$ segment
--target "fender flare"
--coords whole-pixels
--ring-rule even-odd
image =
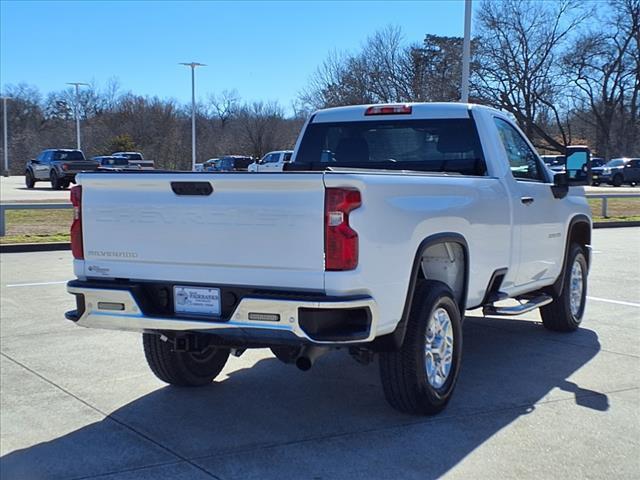
[[[581,214],[573,216],[570,221],[567,230],[562,267],[559,276],[550,288],[552,294],[557,297],[561,295],[563,289],[566,270],[566,266],[568,259],[570,247],[573,236],[572,234],[579,225],[586,225],[589,233],[589,237],[585,245],[590,245],[591,239],[592,226],[591,221],[587,215]],[[590,257],[586,251],[587,255],[587,265],[590,269],[591,260]]]
[[[418,247],[414,258],[403,310],[401,318],[393,332],[376,338],[372,343],[372,347],[374,351],[394,351],[399,349],[403,343],[407,327],[408,318],[411,310],[415,289],[421,268],[421,259],[426,249],[436,244],[447,242],[459,244],[462,248],[464,256],[464,268],[463,291],[458,307],[463,318],[466,310],[466,304],[468,291],[469,271],[469,249],[467,241],[462,235],[452,232],[442,232],[430,236],[422,240]]]

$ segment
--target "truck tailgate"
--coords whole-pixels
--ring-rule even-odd
[[[256,175],[252,174],[126,173],[109,174],[83,174],[78,177],[82,188],[82,218],[85,261],[76,267],[82,276],[98,278],[118,278],[248,286],[320,291],[324,289],[324,234],[323,230],[324,194],[322,173]],[[208,182],[214,190],[210,195],[175,194],[171,182]]]

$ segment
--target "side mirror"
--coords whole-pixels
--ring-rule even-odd
[[[568,194],[569,188],[568,176],[566,172],[559,172],[554,174],[553,181],[553,185],[551,188],[554,198],[564,198]]]
[[[568,186],[589,185],[591,182],[591,157],[589,147],[568,146],[566,152],[565,161],[566,181]]]
[[[40,162],[36,159],[31,159],[31,163],[37,164]]]

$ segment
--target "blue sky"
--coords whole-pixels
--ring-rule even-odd
[[[306,84],[316,68],[332,50],[356,51],[369,34],[390,24],[402,27],[407,41],[419,42],[426,33],[442,35],[463,35],[463,0],[428,1],[284,2],[248,2],[94,1],[78,2],[0,1],[0,85],[25,82],[36,86],[44,93],[65,88],[65,81],[95,82],[101,88],[111,77],[117,77],[123,90],[143,95],[154,95],[186,102],[190,100],[190,76],[187,68],[179,66],[178,62],[198,61],[209,65],[197,71],[197,97],[202,98],[225,89],[237,89],[242,98],[248,100],[279,100],[286,108]]]

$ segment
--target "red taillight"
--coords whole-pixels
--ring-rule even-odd
[[[359,190],[342,188],[327,188],[325,198],[325,271],[337,271],[352,270],[356,268],[358,263],[358,233],[349,226],[349,213],[361,205],[361,196]]]
[[[65,169],[65,171],[69,169],[69,165],[67,164],[62,164],[61,166],[64,171]]]
[[[384,115],[407,114],[412,114],[412,106],[408,105],[400,104],[395,105],[378,105],[369,107],[365,112],[365,116],[378,115]]]
[[[70,199],[74,209],[74,216],[70,231],[71,247],[73,255],[75,259],[84,259],[83,249],[82,228],[82,217],[81,213],[82,193],[82,186],[73,186],[70,191]]]

